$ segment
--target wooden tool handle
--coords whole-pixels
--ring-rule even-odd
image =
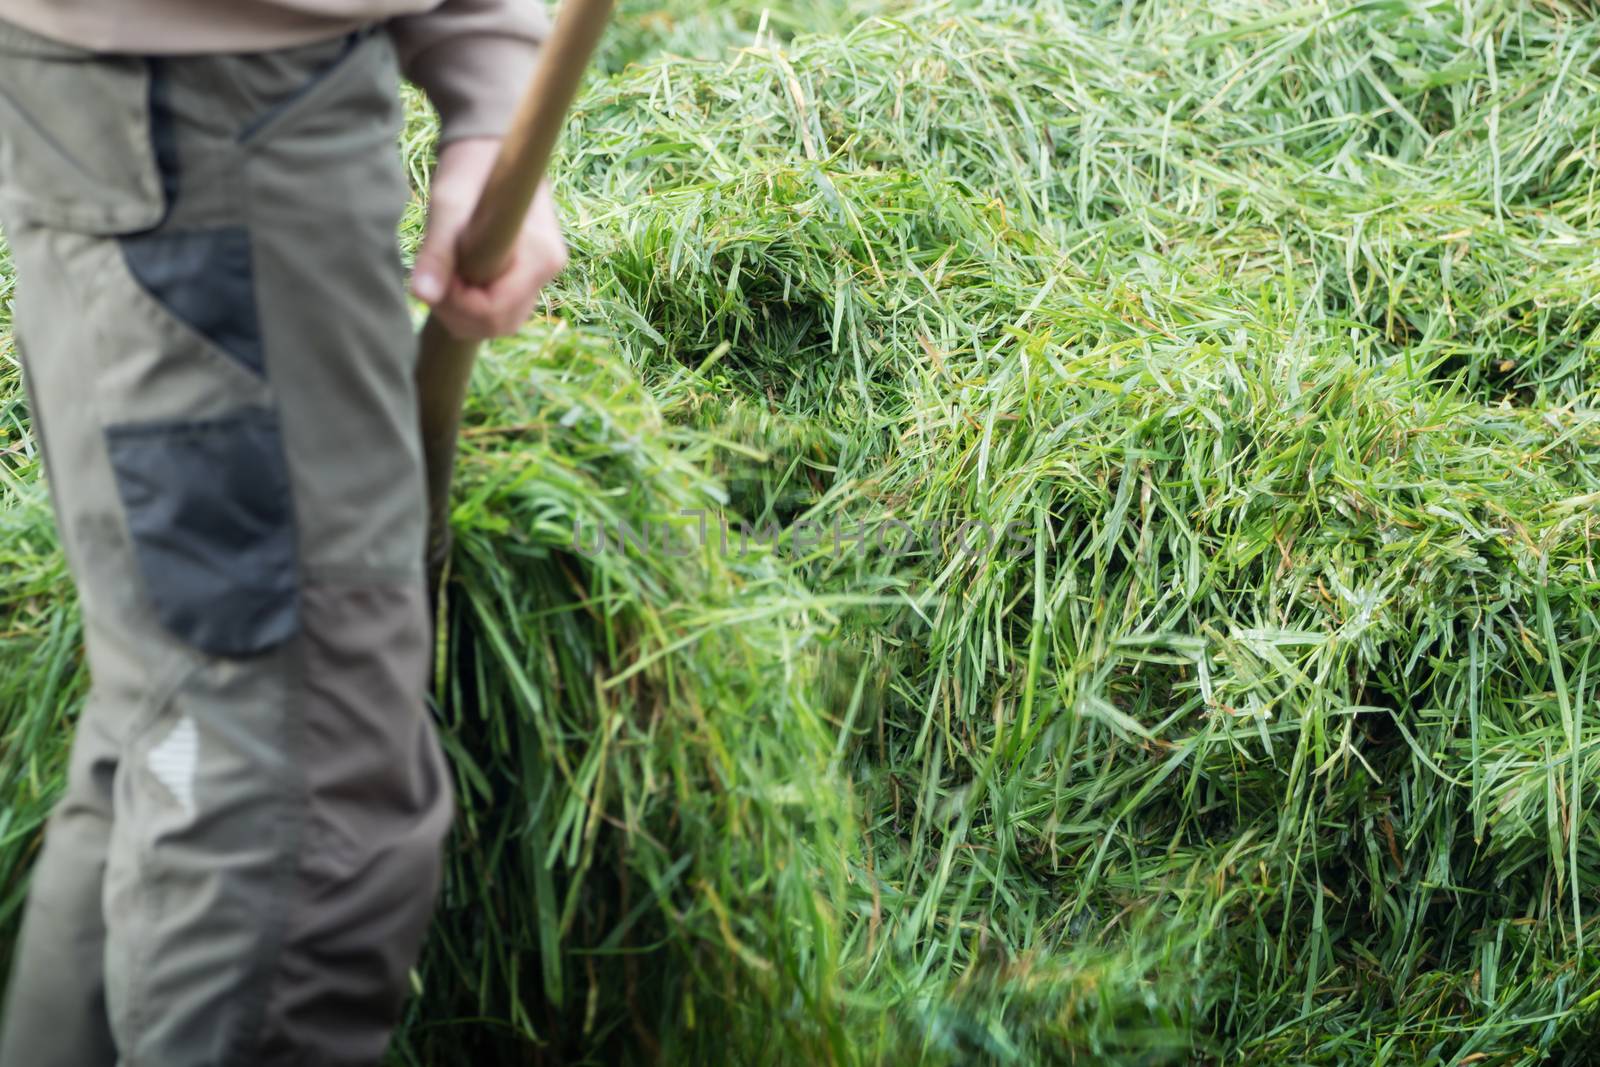
[[[565,0],[530,82],[457,249],[457,274],[471,284],[484,285],[499,277],[508,266],[527,212],[544,175],[569,109],[611,13],[614,0]],[[449,497],[462,409],[478,342],[455,337],[431,314],[422,332],[415,374],[428,493],[429,523],[428,558],[432,574],[437,574],[449,549]]]
[[[545,174],[564,122],[594,51],[610,17],[613,0],[568,0],[562,5],[552,33],[499,152],[484,189],[458,247],[458,274],[468,282],[479,286],[494,280],[506,268],[517,236],[534,195]]]

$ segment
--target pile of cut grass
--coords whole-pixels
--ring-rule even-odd
[[[469,413],[435,696],[456,766],[463,812],[444,903],[395,1056],[403,1063],[681,1061],[747,1063],[1584,1063],[1600,997],[1594,693],[1600,592],[1591,533],[1599,492],[1600,24],[1564,3],[974,3],[823,5],[821,35],[757,4],[629,6],[606,69],[576,109],[561,163],[576,265],[551,291],[552,319],[489,353]],[[4,687],[6,780],[29,775],[0,840],[7,908],[59,767],[58,734],[78,678],[73,623],[26,451],[7,454],[0,688],[42,662],[49,692]],[[431,127],[419,117],[406,138],[414,173],[424,173]],[[20,401],[9,391],[0,424],[25,442]],[[707,57],[626,63],[657,47]],[[592,550],[601,527],[630,544]]]

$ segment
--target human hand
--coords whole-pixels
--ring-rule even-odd
[[[412,272],[411,290],[428,305],[450,333],[464,339],[482,339],[516,332],[531,315],[541,290],[567,263],[567,251],[549,184],[542,182],[514,244],[510,264],[500,276],[486,286],[471,286],[456,274],[456,247],[493,165],[500,144],[497,138],[479,137],[453,141],[442,149],[430,190],[427,229]]]

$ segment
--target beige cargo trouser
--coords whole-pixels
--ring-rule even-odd
[[[423,700],[430,644],[422,563],[425,515],[412,374],[415,351],[395,233],[407,192],[397,152],[398,80],[391,43],[381,30],[264,54],[154,58],[99,56],[0,24],[0,218],[19,275],[14,320],[62,540],[79,591],[92,689],[78,725],[65,794],[49,819],[0,1022],[2,1067],[200,1067],[373,1065],[383,1056],[438,889],[441,845],[453,813],[447,770]]]

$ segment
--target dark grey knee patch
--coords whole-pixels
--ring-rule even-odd
[[[258,375],[265,371],[255,296],[249,233],[243,226],[210,229],[147,233],[119,238],[124,258],[137,282],[170,312]]]
[[[174,634],[203,651],[224,657],[263,652],[291,636],[299,627],[291,491],[276,418],[273,412],[253,409],[210,421],[113,426],[106,430],[108,450],[141,574],[160,621]]]

